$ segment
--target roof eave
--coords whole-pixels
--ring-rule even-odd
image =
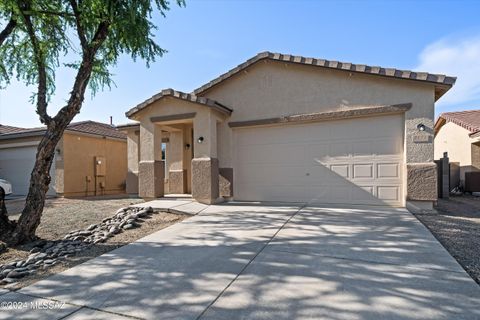
[[[231,115],[233,110],[216,101],[204,97],[200,97],[191,94],[178,91],[171,89],[166,89],[148,99],[134,107],[125,113],[126,117],[130,119],[135,119],[133,116],[142,110],[146,108],[155,102],[160,100],[164,98],[170,98],[177,99],[191,103],[202,105],[211,108],[227,115]]]
[[[449,76],[438,74],[431,74],[424,72],[416,72],[407,70],[403,70],[364,65],[320,59],[266,52],[262,52],[244,62],[193,91],[193,94],[198,95],[204,94],[205,92],[253,65],[260,61],[267,59],[279,62],[307,65],[324,68],[328,69],[374,76],[380,76],[391,79],[407,80],[435,84],[435,101],[445,94],[456,82],[456,77]]]

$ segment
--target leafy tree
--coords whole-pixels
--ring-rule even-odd
[[[153,32],[156,28],[152,16],[157,11],[164,17],[170,6],[169,0],[0,0],[0,85],[7,86],[14,77],[28,85],[36,85],[36,91],[33,98],[40,121],[46,126],[46,131],[38,146],[35,164],[31,174],[29,190],[24,208],[18,222],[9,220],[4,207],[0,209],[0,239],[12,245],[34,240],[36,229],[40,222],[46,195],[51,178],[49,174],[56,146],[67,126],[81,109],[87,87],[91,88],[93,93],[111,83],[111,75],[109,69],[117,63],[119,57],[124,54],[144,60],[148,66],[157,57],[161,57],[164,51],[153,39]],[[62,66],[74,68],[76,73],[66,105],[54,115],[50,115],[47,110],[49,98],[55,91],[55,72]],[[76,60],[65,64],[60,61],[74,56]],[[175,0],[180,7],[185,5],[184,0]]]

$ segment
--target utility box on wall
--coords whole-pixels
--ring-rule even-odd
[[[94,159],[95,163],[93,164],[95,164],[94,169],[95,167],[95,176],[106,176],[106,161],[105,157],[100,156],[96,156]]]

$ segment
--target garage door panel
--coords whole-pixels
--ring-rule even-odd
[[[398,186],[380,186],[378,187],[377,188],[377,195],[380,200],[389,201],[399,201],[399,198],[400,190]]]
[[[234,156],[235,160],[234,169],[235,192],[234,199],[241,200],[303,201],[325,203],[404,205],[403,192],[403,115],[391,115],[366,119],[353,119],[315,123],[304,125],[283,125],[275,127],[240,129],[234,129],[234,138],[237,145]],[[257,146],[268,141],[270,145]]]
[[[262,164],[250,164],[245,166],[240,166],[237,168],[238,172],[238,182],[246,184],[269,185],[278,183],[287,185],[296,184],[302,184],[304,181],[303,175],[305,171],[303,166],[286,166]]]
[[[356,163],[358,164],[353,164],[353,179],[374,179],[374,164],[372,163]]]
[[[296,164],[300,161],[303,161],[304,146],[295,144],[271,144],[269,145],[261,145],[243,146],[238,148],[238,159],[240,163],[271,163],[273,162],[287,165],[292,164]]]
[[[333,164],[335,165],[330,165],[330,170],[341,177],[346,178],[350,178],[350,172],[349,165],[347,164]]]
[[[400,177],[400,173],[401,167],[400,169],[400,165],[397,161],[397,163],[377,163],[377,178],[382,179],[390,179],[395,178],[399,179]]]

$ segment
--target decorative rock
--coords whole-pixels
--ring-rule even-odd
[[[123,213],[126,211],[127,211],[128,208],[122,208],[118,210],[117,209],[116,214]]]
[[[7,278],[9,277],[5,278],[1,281],[4,283],[8,283],[7,284],[16,282],[18,280],[11,278]]]
[[[54,242],[48,242],[43,246],[43,250],[45,250],[53,246],[54,244]]]
[[[14,270],[12,269],[6,269],[2,271],[1,274],[3,276],[7,276],[9,272],[10,274],[10,272]]]
[[[39,247],[35,247],[31,249],[30,252],[31,253],[35,253],[40,252],[41,248]]]
[[[35,256],[36,261],[37,260],[42,259],[48,256],[47,255],[47,254],[42,252],[38,254]]]
[[[29,274],[29,273],[25,271],[19,272],[15,271],[17,270],[12,270],[7,276],[7,278],[20,278],[25,276]]]
[[[0,284],[14,284],[18,279],[30,274],[35,273],[39,267],[48,268],[58,263],[60,259],[70,258],[72,254],[76,254],[88,249],[95,244],[104,242],[123,230],[132,229],[139,226],[144,220],[151,218],[151,213],[155,213],[151,207],[139,208],[132,208],[128,207],[117,210],[113,216],[103,219],[101,223],[93,224],[82,230],[73,230],[64,236],[64,239],[60,241],[53,241],[39,240],[34,242],[30,254],[26,260],[14,261],[0,266]],[[0,254],[2,249],[2,242],[0,242]]]

